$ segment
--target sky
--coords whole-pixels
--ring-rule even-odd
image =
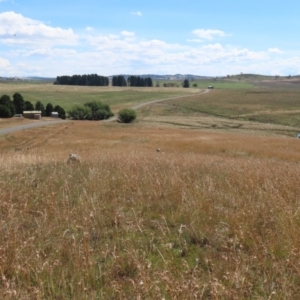
[[[123,74],[139,75],[144,74],[190,74],[206,76],[223,76],[244,73],[287,76],[300,74],[300,0],[294,0],[184,0],[161,1],[114,0],[0,0],[0,77],[28,77],[33,76],[52,77],[79,74],[96,74],[105,76]]]

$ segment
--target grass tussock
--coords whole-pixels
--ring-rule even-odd
[[[1,171],[0,176],[0,294],[2,299],[164,299],[294,299],[300,296],[299,230],[300,226],[299,200],[300,188],[298,181],[300,174],[296,144],[288,139],[269,139],[270,145],[258,138],[246,138],[242,147],[242,136],[203,133],[200,139],[199,133],[167,129],[144,129],[102,126],[82,123],[73,126],[64,132],[62,142],[58,144],[58,137],[54,136],[48,144],[29,152],[8,152],[0,156]],[[77,149],[82,159],[82,164],[66,165],[68,149]],[[274,146],[284,142],[285,146],[277,154],[274,160]],[[288,143],[294,151],[291,156],[282,154]],[[163,152],[157,153],[153,148],[163,143]],[[251,146],[255,142],[257,153]],[[239,150],[248,155],[238,155]]]

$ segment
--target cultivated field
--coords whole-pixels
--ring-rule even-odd
[[[0,216],[0,297],[4,299],[298,299],[300,295],[300,214],[299,209],[300,143],[295,137],[299,124],[282,121],[281,117],[299,109],[298,93],[284,90],[273,94],[269,89],[257,94],[252,90],[218,91],[150,105],[139,111],[137,121],[129,125],[98,122],[72,122],[19,132],[0,138]],[[281,116],[276,124],[255,119],[260,114]],[[66,163],[69,153],[78,153],[82,159],[81,164],[70,165]]]

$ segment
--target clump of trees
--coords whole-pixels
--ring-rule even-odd
[[[112,81],[112,86],[118,86],[122,87],[123,86],[127,86],[127,82],[124,76],[120,75],[118,76],[113,76]]]
[[[140,87],[153,87],[153,82],[151,78],[149,77],[144,78],[144,77],[137,76],[133,76],[133,75],[128,77],[126,81],[125,77],[123,75],[119,75],[117,76],[113,76],[112,81],[112,86],[121,86]]]
[[[105,104],[100,101],[90,101],[92,102],[88,102],[83,105],[76,105],[67,113],[69,113],[69,117],[73,119],[74,120],[104,120],[109,118],[113,116],[114,115],[111,110],[109,105]]]
[[[51,113],[54,111],[58,112],[59,118],[66,119],[66,113],[64,109],[58,105],[54,107],[51,103],[47,103],[46,110],[41,101],[37,101],[34,106],[29,100],[25,101],[23,97],[20,93],[15,93],[13,96],[13,100],[11,100],[10,96],[6,95],[1,96],[0,101],[0,118],[10,118],[17,114],[23,114],[24,111],[35,111],[33,110],[41,111],[41,116],[51,116]]]
[[[62,85],[69,85],[90,86],[108,86],[109,84],[109,78],[104,76],[102,76],[95,74],[90,74],[88,75],[78,75],[66,76],[68,75],[61,76],[57,76],[56,80],[53,84]]]
[[[127,78],[128,86],[133,87],[153,87],[153,82],[151,78],[149,77],[143,78],[139,76],[130,76]]]
[[[118,114],[118,118],[119,122],[128,123],[132,122],[135,118],[136,120],[137,115],[136,111],[132,109],[125,108],[121,110],[120,110]]]

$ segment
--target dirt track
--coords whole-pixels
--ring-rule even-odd
[[[192,96],[195,96],[194,92],[193,94],[177,96],[178,97],[173,97],[161,99],[151,101],[138,104],[131,108],[135,110],[148,105],[168,100],[178,99],[180,98],[184,98]],[[115,121],[117,120],[117,116],[115,116],[107,120],[104,121],[107,122]],[[208,89],[205,90],[197,94],[205,94],[211,91]]]
[[[7,134],[22,130],[34,128],[50,125],[58,124],[60,123],[69,122],[65,120],[58,120],[56,121],[45,121],[34,123],[24,124],[12,127],[11,127],[0,129],[0,135],[5,134]]]

